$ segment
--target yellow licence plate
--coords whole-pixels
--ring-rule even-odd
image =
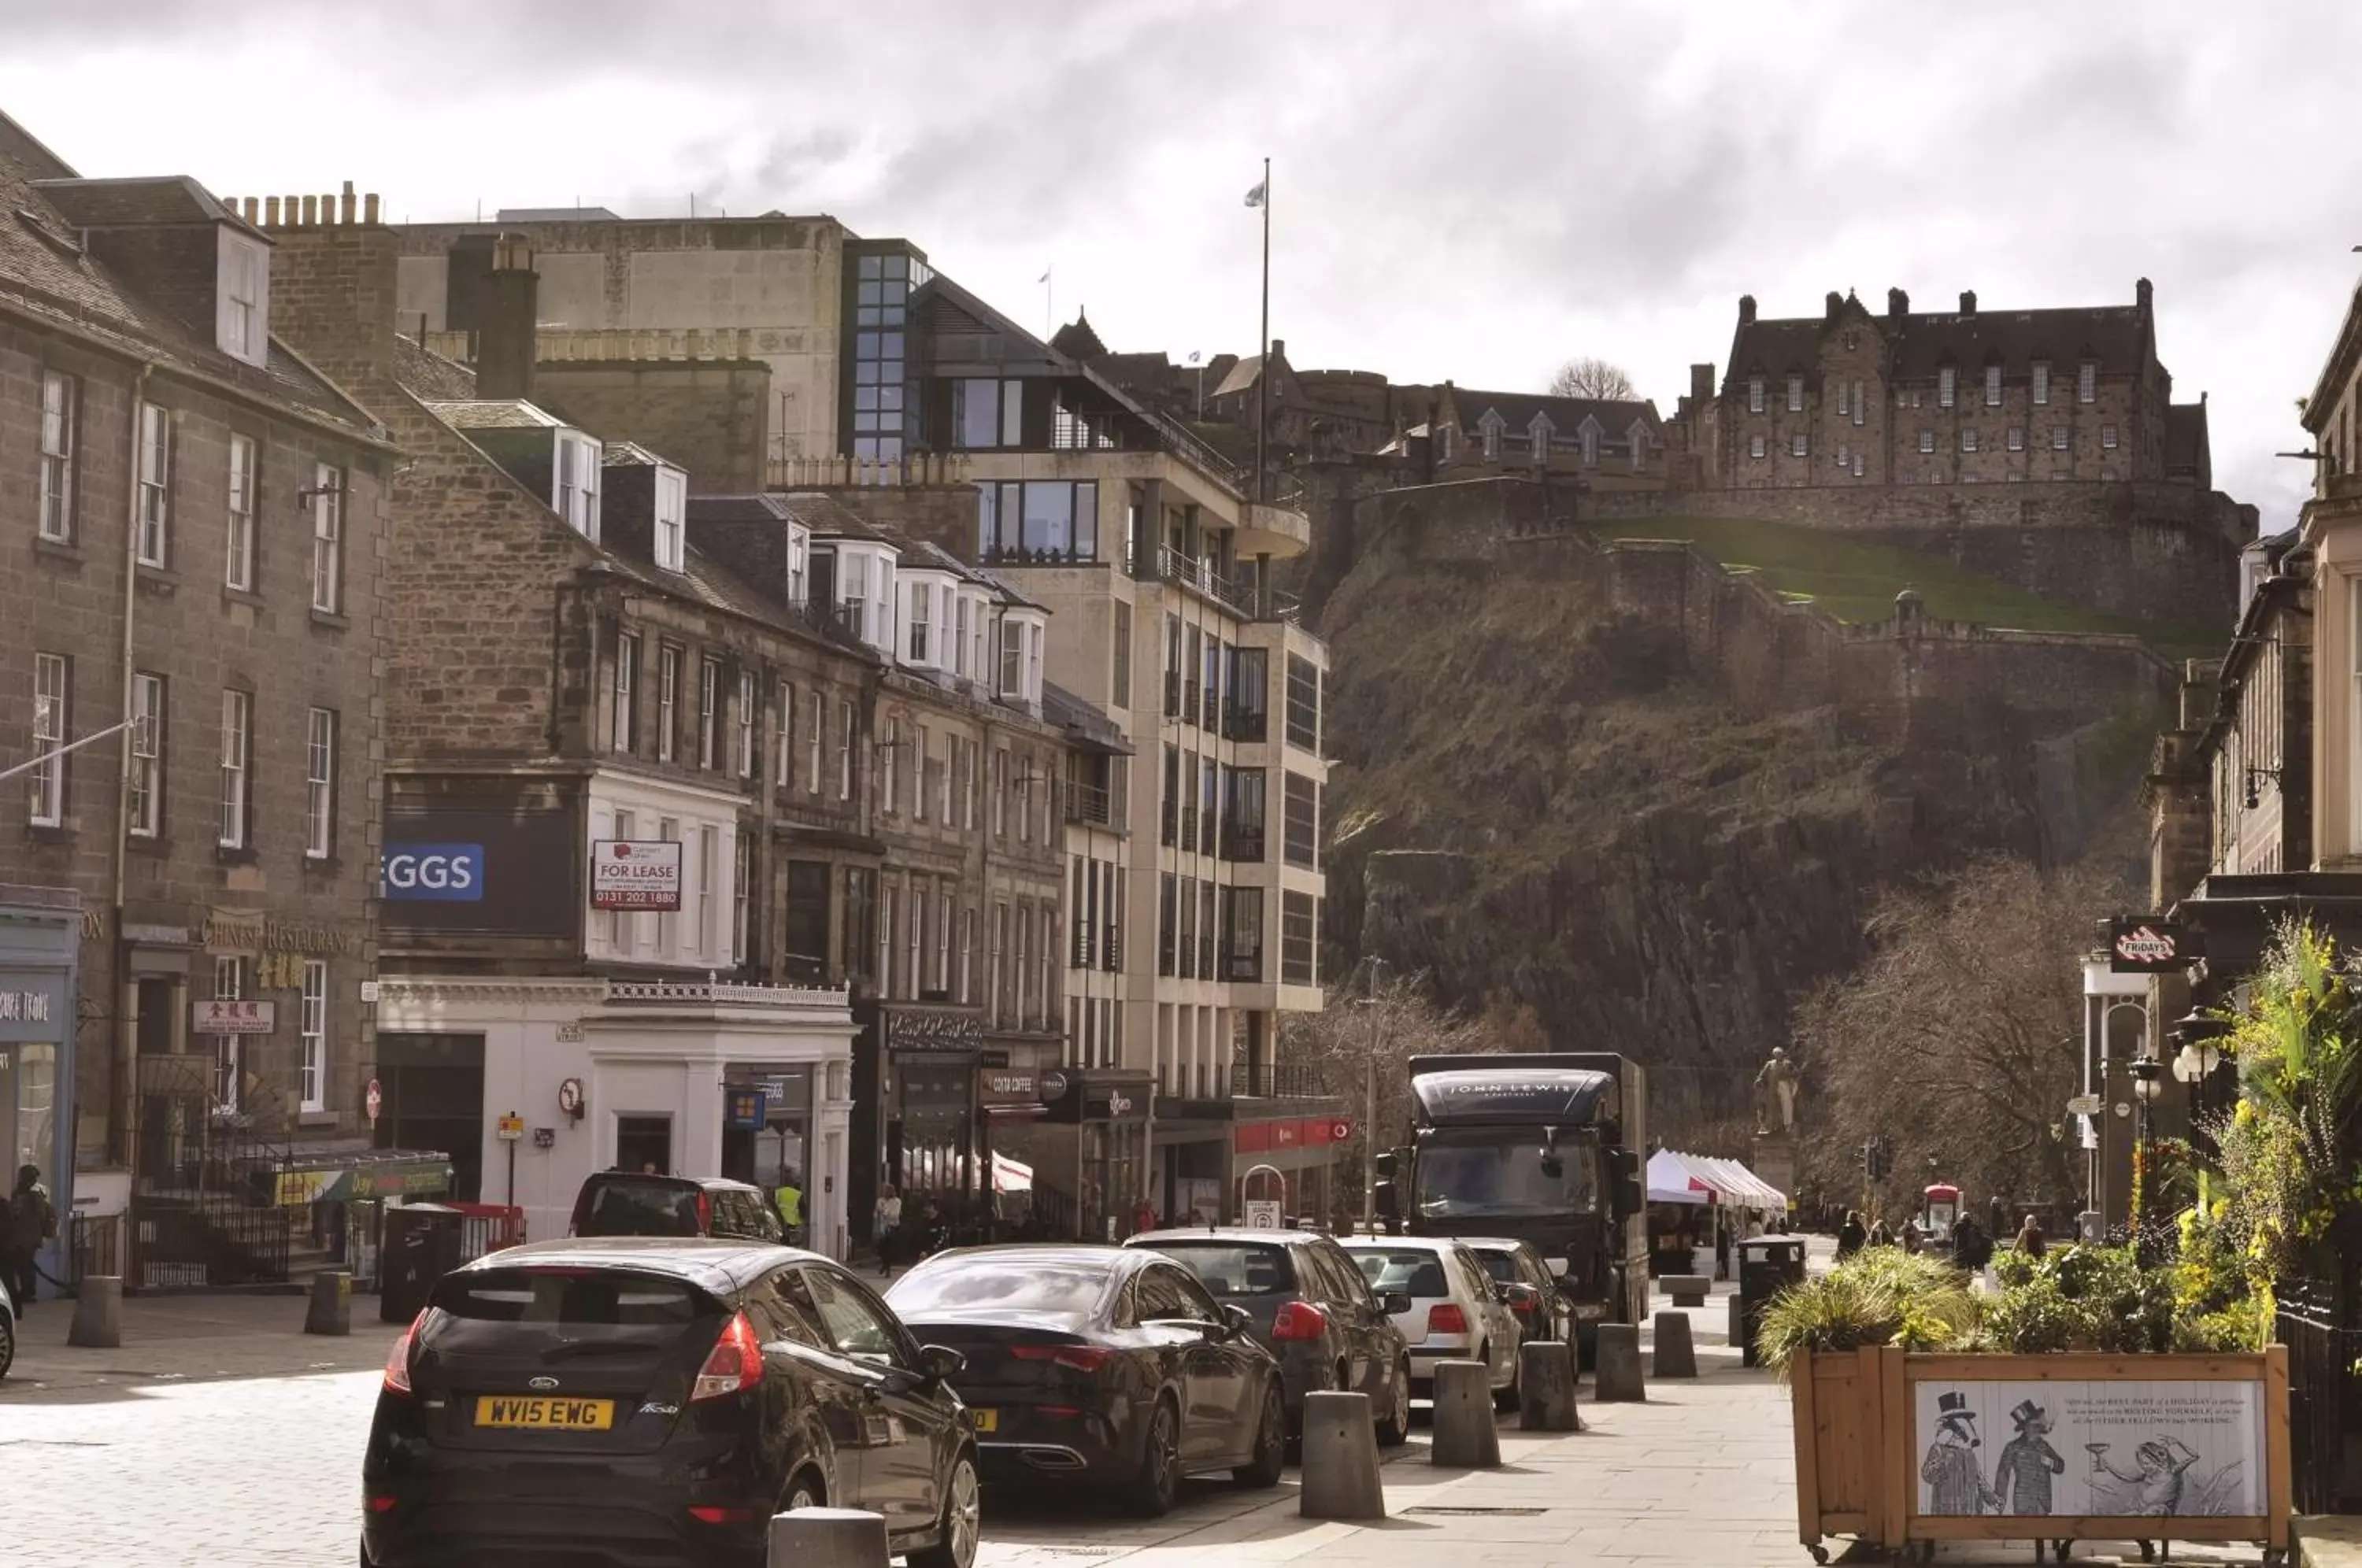
[[[477,1397],[475,1425],[480,1428],[604,1430],[613,1429],[614,1406],[612,1400],[544,1397]]]
[[[985,1433],[996,1432],[998,1429],[998,1413],[996,1409],[971,1409],[975,1431]]]

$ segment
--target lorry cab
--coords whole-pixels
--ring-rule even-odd
[[[1617,1055],[1599,1054],[1413,1057],[1408,1064],[1413,1116],[1410,1146],[1376,1158],[1377,1206],[1391,1230],[1414,1235],[1503,1237],[1528,1242],[1548,1261],[1579,1322],[1638,1321],[1646,1309],[1647,1278],[1643,1192],[1637,1150],[1643,1090],[1639,1066]]]

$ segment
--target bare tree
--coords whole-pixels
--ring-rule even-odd
[[[1821,1099],[1807,1158],[1807,1181],[1834,1202],[1849,1203],[1864,1184],[1854,1152],[1872,1134],[1889,1139],[1894,1159],[1882,1198],[1895,1215],[1909,1210],[1930,1178],[1956,1183],[1975,1202],[1993,1195],[2027,1201],[2072,1199],[2081,1156],[2063,1107],[2081,1087],[2081,983],[2074,958],[2089,945],[2092,922],[2125,896],[2120,878],[2092,864],[2047,871],[2021,860],[1997,859],[1974,864],[1944,885],[1888,897],[1868,929],[1877,952],[1860,970],[1808,999],[1795,1019],[1798,1054]]]
[[[1628,401],[1639,395],[1628,373],[1620,367],[1597,357],[1584,356],[1567,360],[1553,376],[1550,390],[1552,395],[1603,401]]]
[[[1425,973],[1405,976],[1379,968],[1375,983],[1367,983],[1371,971],[1360,968],[1330,994],[1321,1013],[1283,1015],[1281,1040],[1283,1060],[1304,1070],[1319,1091],[1343,1099],[1353,1132],[1334,1168],[1339,1204],[1359,1216],[1369,1154],[1396,1146],[1407,1139],[1410,1103],[1406,1062],[1413,1055],[1481,1053],[1505,1048],[1496,1025],[1514,1021],[1509,1015],[1483,1022],[1448,1011],[1434,1002]],[[1369,1101],[1374,1097],[1374,1124]]]

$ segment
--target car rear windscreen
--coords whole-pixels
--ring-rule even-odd
[[[959,1259],[904,1275],[888,1293],[889,1304],[907,1320],[932,1311],[965,1312],[1011,1309],[1088,1315],[1105,1291],[1110,1272],[1109,1265],[988,1257]]]
[[[578,1232],[588,1237],[629,1236],[694,1236],[700,1234],[695,1190],[673,1183],[625,1178],[602,1181],[593,1188],[587,1213]]]
[[[1296,1289],[1295,1275],[1288,1249],[1281,1245],[1210,1242],[1159,1242],[1153,1250],[1184,1264],[1215,1297],[1258,1297],[1285,1293]]]
[[[1518,1280],[1515,1258],[1507,1253],[1479,1251],[1476,1255],[1493,1279],[1499,1283],[1514,1283]]]
[[[439,1354],[513,1354],[520,1352],[595,1356],[670,1345],[694,1328],[710,1327],[725,1310],[718,1300],[682,1280],[630,1271],[551,1268],[487,1270],[449,1275],[434,1290],[434,1315],[422,1336]]]
[[[1420,1250],[1385,1251],[1354,1249],[1351,1254],[1374,1291],[1403,1291],[1414,1297],[1442,1297],[1451,1293],[1440,1260],[1435,1253]]]

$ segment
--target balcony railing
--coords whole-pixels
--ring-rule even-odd
[[[1010,547],[994,547],[981,550],[978,558],[981,565],[1007,567],[1052,567],[1093,566],[1102,564],[1096,544],[1090,547],[1070,546],[1063,548]]]
[[[1259,984],[1263,979],[1264,961],[1260,946],[1246,950],[1233,950],[1224,954],[1220,978],[1228,983]]]
[[[1329,1092],[1319,1070],[1306,1064],[1233,1063],[1231,1089],[1232,1096],[1249,1098],[1319,1098]]]
[[[1223,710],[1220,734],[1223,738],[1235,742],[1264,743],[1268,734],[1268,717],[1265,710],[1245,710],[1233,705]]]
[[[1105,826],[1112,824],[1109,794],[1106,788],[1069,780],[1066,786],[1066,820],[1073,823]]]
[[[1224,824],[1220,837],[1220,858],[1229,861],[1246,863],[1260,863],[1266,858],[1266,834],[1261,825],[1242,825],[1232,823]]]

